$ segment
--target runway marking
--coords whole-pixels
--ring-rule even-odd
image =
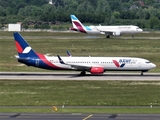
[[[86,120],[91,117],[92,117],[92,114],[88,116],[81,120]]]

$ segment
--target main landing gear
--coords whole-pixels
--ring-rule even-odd
[[[134,36],[132,33],[132,38],[133,40]]]
[[[106,35],[106,38],[110,38],[110,35]]]
[[[85,76],[86,75],[86,71],[83,70],[79,75],[81,76]]]

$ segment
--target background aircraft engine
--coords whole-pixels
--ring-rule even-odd
[[[102,67],[92,67],[90,71],[91,74],[103,74],[104,72],[104,68]]]
[[[101,31],[100,30],[100,34],[105,34],[105,32]]]
[[[120,36],[121,35],[120,32],[113,32],[113,36]]]

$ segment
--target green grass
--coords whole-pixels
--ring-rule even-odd
[[[157,65],[157,68],[156,68],[150,71],[152,72],[160,72],[160,43],[159,39],[160,35],[159,33],[150,33],[136,34],[134,39],[132,39],[130,35],[124,35],[121,37],[111,37],[110,39],[106,39],[104,35],[94,35],[91,37],[90,35],[79,33],[55,32],[20,32],[23,36],[35,51],[45,54],[48,53],[55,56],[58,54],[61,56],[66,56],[66,50],[69,50],[73,56],[89,56],[87,55],[94,56],[121,56],[138,57],[145,58],[149,60]],[[23,66],[22,67],[20,63],[19,64],[14,56],[15,55],[17,55],[17,50],[16,52],[15,44],[13,39],[12,32],[0,32],[0,71],[46,71],[44,70],[43,70],[31,67]],[[147,39],[151,37],[154,39]]]
[[[52,106],[49,108],[8,108],[10,109],[6,108],[0,108],[0,112],[4,112],[7,113],[5,112],[22,113],[88,113],[92,114],[96,113],[109,114],[160,114],[160,112],[159,108],[148,108],[150,107],[146,108],[66,108],[68,107],[61,109],[63,108],[58,108],[58,110],[59,111],[55,112],[52,110]]]
[[[160,83],[159,81],[154,82],[154,81],[148,82],[150,81],[59,81],[61,80],[53,81],[24,81],[18,80],[14,81],[2,80],[0,82],[0,106],[53,106],[51,105],[61,106],[64,104],[67,106],[149,106],[151,102],[155,106],[160,105],[159,99],[160,95],[159,96],[160,91],[159,87]]]
[[[52,106],[58,106],[58,113],[105,113],[117,114],[124,113],[139,113],[158,114],[160,113],[159,108],[155,107],[160,105],[159,99],[160,95],[159,96],[160,91],[159,87],[160,83],[159,81],[58,81],[30,81],[18,80],[14,81],[4,80],[0,80],[0,106],[5,106],[0,108],[0,112],[36,113],[53,113]],[[86,107],[82,108],[76,107],[77,106],[86,106]],[[151,110],[150,106],[151,102],[153,106]],[[64,105],[66,106],[63,109],[60,107]],[[96,106],[92,108],[88,107],[87,106]],[[133,106],[131,107],[122,107],[124,106]],[[75,106],[72,108],[68,106]],[[106,106],[105,108],[99,106]],[[26,107],[30,105],[32,107]],[[114,106],[116,107],[109,107]],[[133,107],[138,106],[140,107]]]

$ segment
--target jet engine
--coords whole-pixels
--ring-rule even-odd
[[[122,34],[119,32],[113,32],[113,36],[120,36]]]
[[[91,74],[103,74],[104,72],[104,68],[102,67],[92,67],[90,71]]]
[[[105,34],[105,32],[101,31],[100,30],[100,34]]]

